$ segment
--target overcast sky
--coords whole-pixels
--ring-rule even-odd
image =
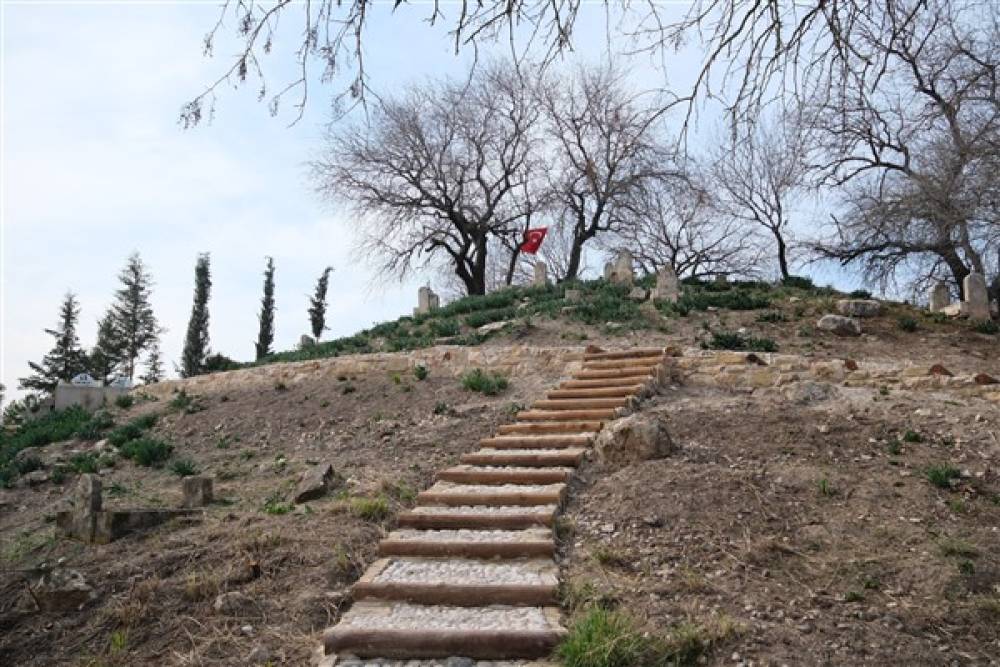
[[[311,190],[304,164],[320,146],[331,97],[338,87],[314,85],[305,117],[290,128],[291,110],[274,119],[256,98],[254,86],[220,92],[214,122],[185,131],[177,123],[180,106],[222,72],[234,43],[221,41],[212,60],[201,56],[202,38],[217,18],[217,2],[14,2],[3,0],[2,143],[2,348],[0,377],[11,393],[28,370],[27,361],[40,359],[53,342],[42,330],[55,325],[60,302],[67,289],[77,293],[82,307],[80,338],[86,348],[93,344],[97,320],[107,308],[127,255],[138,250],[155,278],[153,305],[163,327],[162,351],[169,370],[179,358],[191,303],[194,261],[198,252],[211,252],[213,280],[210,333],[212,349],[241,360],[252,358],[265,254],[274,256],[276,265],[276,349],[290,349],[308,329],[307,297],[324,265],[334,266],[329,299],[329,337],[341,336],[411,311],[420,281],[371,289],[371,271],[351,258],[352,224],[342,207],[318,199]],[[443,28],[425,26],[426,6],[416,5],[394,16],[383,10],[376,14],[367,35],[366,62],[374,88],[386,92],[423,77],[465,72],[471,53],[456,56]],[[584,7],[576,33],[576,52],[567,62],[601,59],[606,47],[603,11],[598,3]],[[277,40],[273,80],[290,80],[295,35],[289,26]],[[683,87],[698,65],[693,54],[668,57],[670,84]],[[641,58],[629,64],[638,85],[663,84],[662,74]]]

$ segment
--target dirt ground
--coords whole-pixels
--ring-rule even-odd
[[[367,521],[352,512],[352,498],[386,496],[393,511],[411,503],[414,492],[428,486],[437,470],[457,461],[459,454],[476,449],[478,439],[491,434],[497,424],[511,419],[512,406],[528,402],[555,378],[518,379],[500,396],[490,398],[465,391],[456,379],[432,374],[425,381],[402,375],[398,384],[388,375],[361,376],[323,383],[304,381],[288,388],[262,387],[240,393],[198,396],[195,403],[205,408],[190,414],[169,410],[161,402],[141,404],[118,416],[118,423],[147,411],[166,413],[153,431],[176,445],[175,456],[191,459],[203,473],[216,476],[216,501],[200,523],[178,522],[100,546],[55,539],[51,519],[67,487],[54,485],[0,491],[0,567],[22,570],[63,559],[95,588],[96,599],[78,613],[38,613],[24,583],[34,573],[7,569],[0,577],[0,665],[247,665],[253,650],[274,664],[307,665],[324,628],[334,623],[346,589],[374,557],[376,544],[393,520]],[[140,468],[121,458],[114,469],[102,472],[106,506],[139,507],[178,506],[181,481],[166,469]],[[335,494],[283,514],[270,514],[263,510],[268,498],[287,499],[310,462],[330,462],[343,479]],[[44,458],[84,450],[93,445],[73,442],[42,448]],[[220,614],[213,607],[217,595],[234,591],[235,608]]]
[[[786,665],[983,665],[1000,663],[1000,479],[1000,411],[983,401],[957,402],[952,397],[840,388],[834,398],[805,406],[767,396],[733,394],[707,389],[679,388],[657,398],[645,409],[665,417],[678,450],[671,457],[610,471],[589,465],[568,507],[565,546],[571,587],[630,613],[650,631],[664,633],[685,620],[712,629],[722,620],[735,631],[706,655],[705,664]],[[948,463],[963,471],[953,490],[936,488],[924,476],[926,467]]]

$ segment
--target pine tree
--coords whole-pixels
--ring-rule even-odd
[[[266,268],[264,274],[264,291],[261,304],[261,311],[258,317],[259,321],[259,328],[258,339],[255,345],[257,361],[258,360],[272,353],[271,347],[274,337],[274,263],[272,257],[267,257]]]
[[[97,339],[87,358],[87,364],[89,372],[93,377],[107,384],[117,372],[122,362],[123,355],[121,341],[115,328],[114,316],[110,309],[98,322]]]
[[[21,388],[51,393],[60,380],[68,381],[87,369],[86,356],[80,347],[76,330],[80,309],[74,293],[66,293],[60,311],[59,323],[56,329],[48,329],[44,331],[55,339],[55,343],[51,351],[43,357],[41,363],[29,362],[29,367],[35,372],[30,376],[19,380]]]
[[[198,255],[195,270],[195,286],[194,299],[181,360],[181,377],[190,377],[203,373],[205,360],[209,353],[209,319],[208,302],[210,295],[211,284],[210,267],[210,258],[208,253]]]
[[[147,385],[156,383],[162,380],[165,375],[161,358],[159,342],[157,340],[150,348],[145,362],[146,368],[145,374],[140,378],[143,383]]]
[[[135,376],[136,364],[141,353],[149,348],[158,338],[160,331],[150,302],[152,279],[145,267],[138,253],[133,253],[128,259],[125,267],[119,275],[121,287],[115,294],[115,300],[111,309],[115,332],[121,345],[123,369],[131,381]]]
[[[314,293],[310,300],[310,307],[308,311],[313,337],[318,341],[321,336],[323,331],[327,329],[325,325],[326,301],[329,277],[332,267],[326,267],[318,280]]]

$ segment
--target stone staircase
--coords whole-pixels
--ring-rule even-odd
[[[571,479],[594,436],[606,422],[624,414],[656,378],[666,356],[663,348],[584,353],[583,369],[528,409],[517,413],[517,423],[499,426],[498,435],[480,440],[481,450],[462,456],[460,464],[439,472],[436,483],[417,497],[417,507],[398,516],[398,527],[379,543],[379,558],[352,588],[354,604],[324,636],[325,664],[359,666],[513,666],[549,656],[566,632],[561,623],[558,597],[559,579],[553,525]]]

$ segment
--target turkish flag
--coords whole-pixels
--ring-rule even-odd
[[[540,227],[542,228],[529,229],[525,231],[524,240],[520,247],[521,251],[528,254],[536,254],[544,239],[547,232],[547,227]]]

